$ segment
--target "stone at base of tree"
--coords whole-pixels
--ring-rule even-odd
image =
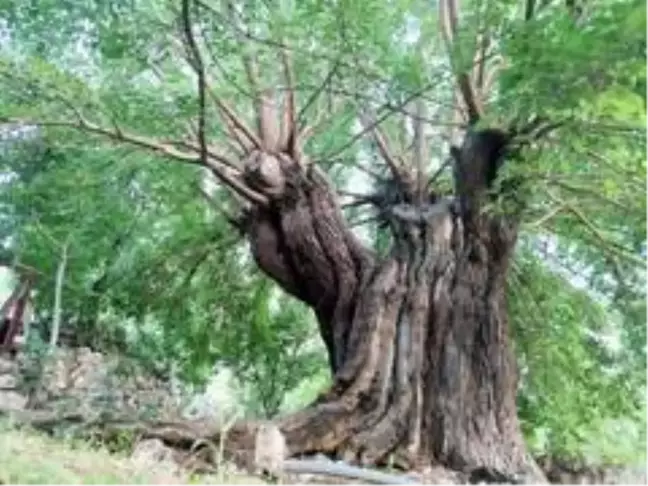
[[[281,476],[283,472],[282,466],[286,455],[286,448],[285,439],[279,428],[274,424],[269,422],[267,423],[261,423],[257,429],[255,440],[254,463],[256,471],[263,471],[263,473],[276,478]]]
[[[136,444],[131,455],[131,459],[139,462],[150,463],[155,463],[173,460],[173,453],[172,449],[164,445],[164,443],[159,439],[145,439]]]

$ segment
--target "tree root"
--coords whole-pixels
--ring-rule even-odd
[[[204,421],[136,421],[125,418],[112,417],[90,418],[77,413],[64,413],[40,410],[18,410],[4,411],[0,410],[0,416],[7,416],[11,423],[29,427],[51,434],[69,427],[77,427],[88,432],[99,432],[102,439],[108,441],[126,433],[134,434],[139,440],[158,439],[178,452],[175,456],[179,463],[186,467],[190,464],[193,472],[212,472],[219,467],[218,446],[223,441],[223,459],[232,462],[241,468],[254,472],[252,452],[254,448],[255,432],[260,423],[252,421],[241,422],[226,430],[220,430],[215,424]],[[369,470],[325,459],[287,459],[283,467],[286,474],[306,474],[338,477],[378,484],[419,484],[415,479],[402,475],[389,474],[374,470]]]
[[[11,423],[29,427],[51,434],[70,428],[89,433],[107,442],[129,433],[138,440],[158,439],[176,451],[179,464],[198,473],[208,473],[218,469],[221,460],[229,462],[250,473],[255,473],[254,456],[255,435],[260,422],[254,421],[244,421],[235,424],[227,430],[222,430],[214,422],[193,420],[157,421],[139,421],[117,416],[85,417],[77,413],[66,413],[38,410],[0,410],[0,417],[7,417]],[[349,479],[378,484],[419,484],[435,480],[423,474],[421,482],[409,476],[384,473],[378,470],[356,467],[345,463],[316,459],[291,458],[285,461],[285,474],[306,474],[343,477]],[[435,475],[442,475],[447,483],[499,483],[520,484],[520,479],[501,475],[497,472],[477,470],[466,473],[437,467]],[[217,452],[222,450],[222,458]]]

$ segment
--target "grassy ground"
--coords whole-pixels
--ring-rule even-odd
[[[119,456],[83,443],[57,440],[27,429],[17,429],[5,424],[0,424],[0,484],[219,484],[265,484],[260,479],[243,475],[222,477],[216,476],[205,476],[196,479],[174,471],[135,462],[125,456]]]

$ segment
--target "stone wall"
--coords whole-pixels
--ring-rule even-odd
[[[0,355],[0,410],[19,410],[25,408],[27,401],[26,395],[21,391],[19,386],[20,378],[16,362]]]
[[[0,409],[18,409],[27,408],[74,412],[89,417],[102,412],[109,412],[130,417],[157,418],[177,416],[182,406],[182,397],[167,383],[149,376],[134,365],[125,365],[124,361],[102,355],[87,348],[73,349],[60,349],[42,361],[37,361],[22,354],[13,359],[0,355]]]

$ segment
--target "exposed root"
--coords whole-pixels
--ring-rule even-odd
[[[222,443],[222,459],[254,474],[254,451],[256,431],[263,422],[251,421],[242,421],[223,431],[218,425],[208,421],[185,420],[171,421],[137,421],[115,418],[91,419],[80,415],[31,410],[19,411],[0,411],[0,416],[9,416],[12,422],[25,425],[53,434],[62,428],[72,426],[80,432],[84,431],[107,441],[127,433],[140,440],[149,439],[158,439],[175,450],[175,454],[179,461],[186,466],[190,464],[193,471],[211,473],[219,467],[219,457],[213,452],[219,450]],[[445,483],[492,482],[521,483],[525,479],[504,473],[492,468],[474,468],[461,472],[438,467],[444,471]],[[286,462],[296,467],[284,469],[289,473],[331,474],[351,478],[358,474],[359,468],[326,466],[323,471],[319,460],[316,470],[312,470],[312,460],[303,461],[303,467],[295,460]],[[361,480],[381,483],[386,477],[391,476],[391,484],[402,483],[417,483],[414,479],[393,480],[395,476],[363,470]],[[401,469],[422,472],[429,469],[429,464],[422,464],[404,456],[399,456]],[[347,423],[350,416],[348,409],[340,422]],[[537,477],[525,478],[527,482],[537,482]],[[322,412],[320,406],[310,412],[313,421],[313,411]],[[290,451],[290,457],[304,455]],[[285,421],[297,421],[296,415]],[[329,435],[329,444],[337,443]],[[308,411],[297,413],[303,418]],[[422,476],[421,483],[430,482]],[[335,430],[341,429],[334,423]],[[356,461],[350,460],[349,465]]]

